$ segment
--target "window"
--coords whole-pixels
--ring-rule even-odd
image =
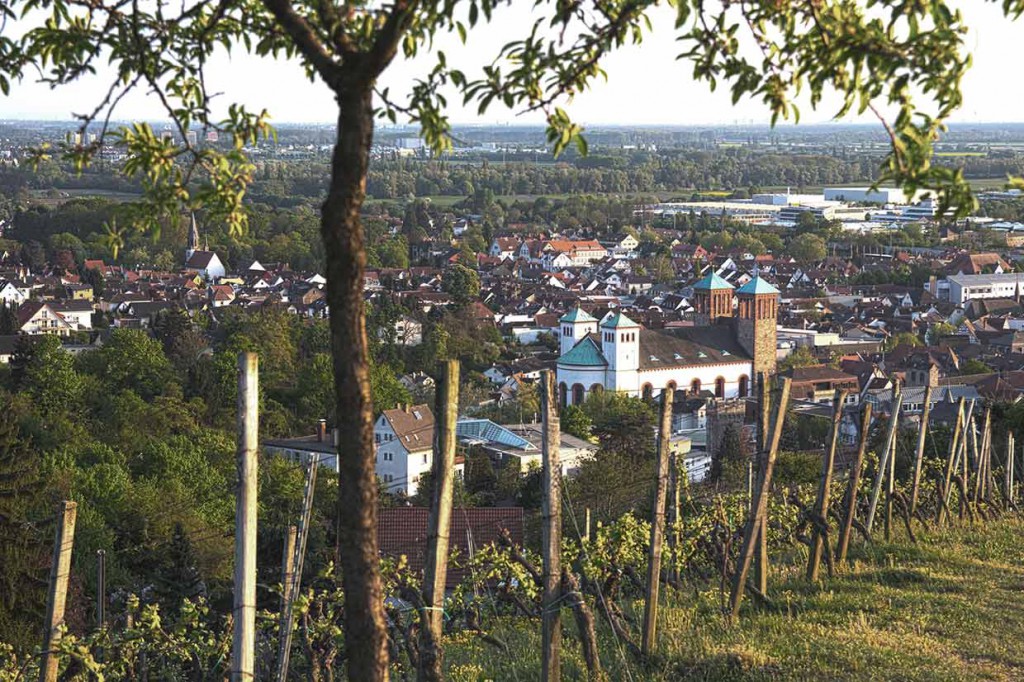
[[[428,462],[428,454],[424,453],[422,457],[423,461],[423,464],[427,464]]]
[[[725,379],[722,377],[718,377],[715,381],[715,396],[719,398],[724,398],[725,388]]]
[[[375,436],[375,442],[378,444],[382,443],[381,442],[381,435],[380,433],[376,433]]]
[[[701,390],[701,381],[698,379],[694,379],[691,383],[691,394],[699,394]]]

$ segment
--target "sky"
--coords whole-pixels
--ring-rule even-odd
[[[654,16],[654,30],[640,46],[624,47],[603,62],[609,81],[600,81],[566,107],[573,119],[588,125],[654,125],[767,124],[770,116],[761,101],[742,100],[734,107],[726,87],[712,94],[705,83],[692,81],[690,64],[674,60],[678,50],[672,35],[672,14],[668,11]],[[1024,38],[1024,20],[1014,23],[1003,17],[997,3],[961,0],[952,3],[961,7],[971,31],[965,42],[975,61],[963,84],[965,105],[951,120],[978,122],[1024,122],[1024,88],[1020,88],[1015,46]],[[229,102],[243,102],[252,109],[268,109],[275,123],[328,123],[334,121],[336,106],[324,84],[308,82],[298,63],[255,58],[237,51],[231,56],[219,56],[209,66],[210,89],[223,93],[219,99],[225,109]],[[101,98],[110,74],[101,72],[99,76],[52,91],[41,84],[25,81],[14,85],[10,97],[0,97],[0,119],[71,119],[71,114],[91,110]],[[536,18],[532,1],[520,0],[502,11],[499,21],[473,29],[464,47],[452,35],[438,42],[451,62],[471,75],[492,60],[499,45],[524,34]],[[449,115],[456,124],[534,124],[544,122],[540,114],[520,115],[499,105],[493,106],[483,118],[476,115],[475,107],[465,108],[450,97]],[[123,120],[159,120],[165,118],[154,96],[141,93],[125,98],[114,117]],[[393,63],[382,84],[402,92],[433,64],[433,57]],[[817,111],[801,105],[802,122],[822,123],[830,121],[838,108],[838,98],[826,98]],[[871,117],[844,119],[848,122],[871,122]]]

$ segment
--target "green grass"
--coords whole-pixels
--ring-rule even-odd
[[[788,567],[775,567],[769,583],[773,606],[762,611],[746,602],[738,625],[729,625],[720,613],[721,598],[716,585],[685,594],[669,590],[659,617],[658,656],[642,664],[620,649],[603,626],[599,636],[602,662],[610,680],[1024,680],[1024,544],[1024,522],[1006,518],[985,528],[923,533],[917,546],[898,536],[893,543],[854,547],[852,564],[835,577],[811,586],[803,577],[805,552],[794,552]],[[450,680],[534,680],[539,678],[539,622],[509,621],[501,622],[492,632],[510,645],[510,656],[464,632],[453,637],[445,648]],[[564,610],[562,620],[566,632],[562,660],[564,679],[585,679],[583,662],[570,612]],[[631,605],[638,618],[642,612],[641,601]]]

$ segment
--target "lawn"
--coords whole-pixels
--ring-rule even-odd
[[[984,528],[960,528],[940,534],[923,532],[917,546],[897,536],[892,544],[857,545],[851,553],[853,563],[834,578],[813,586],[802,578],[804,551],[795,551],[788,567],[777,567],[770,581],[771,608],[745,606],[739,624],[730,626],[720,614],[721,595],[715,584],[686,593],[668,591],[659,621],[658,656],[643,664],[618,647],[605,628],[599,634],[602,663],[611,680],[1007,680],[1024,680],[1024,586],[1024,522],[1008,518]],[[539,622],[506,621],[493,632],[510,646],[509,656],[466,633],[454,636],[446,646],[450,680],[538,680]],[[563,678],[584,679],[584,668],[571,615],[564,610]],[[642,602],[632,604],[637,617],[642,614]]]

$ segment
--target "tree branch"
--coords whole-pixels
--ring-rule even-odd
[[[293,6],[289,0],[262,0],[264,5],[271,13],[279,24],[293,41],[300,52],[313,66],[321,77],[332,90],[337,90],[341,67],[332,57],[326,49],[307,20],[295,11]]]

